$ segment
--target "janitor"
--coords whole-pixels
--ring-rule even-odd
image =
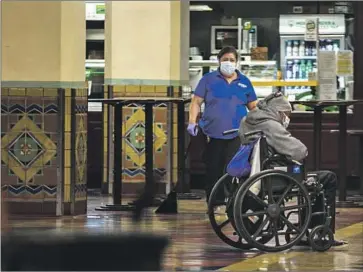
[[[256,107],[257,99],[254,89],[249,79],[237,69],[238,54],[236,48],[228,46],[223,48],[218,54],[219,68],[215,71],[204,75],[196,87],[191,103],[189,117],[188,131],[191,136],[197,136],[200,127],[202,133],[206,136],[207,142],[205,153],[206,172],[206,191],[207,201],[214,185],[219,178],[224,174],[226,166],[238,149],[240,144],[240,140],[237,133],[227,135],[223,135],[224,131],[239,128],[242,118],[247,115],[247,109],[252,110]],[[203,102],[205,105],[204,113],[198,123],[197,119],[200,113],[200,109]]]

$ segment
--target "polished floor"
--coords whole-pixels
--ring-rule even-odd
[[[163,257],[163,270],[189,271],[208,270],[241,271],[363,271],[363,209],[340,209],[337,218],[337,229],[336,238],[348,241],[348,245],[341,248],[332,249],[324,253],[316,253],[307,248],[297,247],[281,253],[261,253],[255,250],[244,252],[237,250],[223,243],[215,234],[211,228],[206,211],[206,205],[205,200],[179,200],[179,213],[175,215],[155,215],[153,210],[147,211],[141,223],[136,226],[132,221],[128,212],[108,212],[96,211],[94,207],[112,202],[110,197],[88,197],[88,215],[70,217],[38,219],[34,218],[11,218],[8,225],[13,229],[24,232],[28,230],[44,230],[64,232],[71,232],[82,231],[103,233],[126,232],[143,232],[161,234],[170,238],[171,242]]]

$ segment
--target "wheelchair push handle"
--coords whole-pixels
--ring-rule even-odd
[[[263,136],[264,135],[263,131],[259,130],[254,130],[256,131],[251,131],[243,134],[245,138],[246,137],[247,137],[255,135]]]
[[[245,136],[243,137],[247,137],[255,135],[263,136],[264,135],[263,131],[259,130],[255,130],[257,131],[253,131],[246,133],[242,134]],[[230,129],[232,130],[227,130],[222,133],[224,136],[227,135],[232,134],[239,131],[239,129]]]
[[[223,136],[231,134],[233,134],[239,131],[239,129],[230,129],[232,130],[227,130],[222,133],[223,135]]]

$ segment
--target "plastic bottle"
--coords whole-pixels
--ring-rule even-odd
[[[310,56],[311,54],[311,46],[309,45],[305,45],[305,56]]]
[[[316,56],[317,54],[316,45],[315,45],[311,47],[311,56]]]
[[[301,79],[305,79],[307,78],[306,73],[306,67],[305,62],[303,59],[300,64],[300,77]]]
[[[292,73],[293,75],[292,74],[293,79],[299,79],[299,67],[298,60],[294,60],[294,63],[292,69]]]
[[[319,46],[320,44],[320,49],[321,51],[325,51],[326,49],[326,40],[320,40]]]
[[[312,71],[316,73],[317,71],[317,63],[315,60],[313,63]]]
[[[333,50],[333,47],[332,40],[326,40],[326,50],[331,51]]]
[[[287,79],[291,79],[293,78],[292,65],[292,61],[288,61],[287,63],[286,70],[286,77]]]
[[[312,69],[312,64],[311,60],[308,60],[306,66],[305,70],[306,68],[306,73],[307,75],[312,72],[313,68]]]
[[[286,52],[286,56],[291,57],[292,55],[292,41],[287,41]]]
[[[335,51],[339,51],[339,46],[337,41],[336,40],[333,44],[333,50]]]
[[[294,43],[292,51],[292,55],[294,56],[298,56],[299,54],[299,41],[294,41]]]
[[[303,41],[301,41],[299,47],[299,56],[301,57],[305,56],[305,42]]]

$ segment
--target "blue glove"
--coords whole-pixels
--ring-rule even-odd
[[[197,136],[198,132],[198,128],[197,124],[189,124],[187,128],[188,133],[192,136]]]

